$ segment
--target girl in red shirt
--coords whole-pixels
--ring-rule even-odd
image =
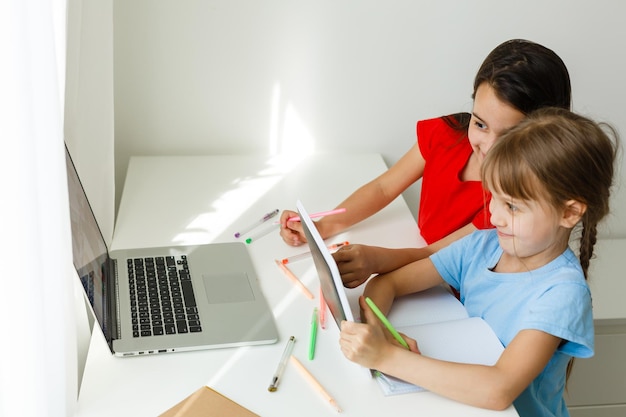
[[[509,40],[496,47],[487,57],[479,69],[474,82],[472,114],[463,113],[417,122],[417,143],[397,162],[383,174],[358,189],[338,206],[347,208],[345,213],[323,218],[315,223],[323,239],[334,235],[376,213],[396,198],[417,180],[422,179],[418,221],[419,231],[429,246],[421,248],[393,249],[356,244],[344,246],[334,254],[345,286],[355,287],[366,281],[372,274],[389,272],[414,261],[426,257],[452,242],[478,229],[491,228],[485,208],[489,197],[483,190],[480,180],[480,166],[487,152],[501,133],[514,126],[536,109],[549,106],[569,109],[571,104],[571,87],[568,71],[562,60],[551,50],[539,44],[525,40]],[[300,222],[287,222],[287,218],[298,214],[286,209],[281,216],[281,236],[287,244],[297,246],[306,242]]]

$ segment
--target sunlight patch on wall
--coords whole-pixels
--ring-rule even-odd
[[[283,106],[283,100],[280,82],[276,82],[273,87],[270,105],[269,142],[269,149],[270,155],[281,155],[294,157],[300,160],[312,154],[315,150],[315,140],[308,127],[299,114],[295,105],[288,99]]]
[[[243,175],[234,173],[228,190],[222,190],[217,194],[207,193],[207,198],[211,199],[202,205],[211,209],[194,217],[186,226],[184,232],[177,234],[172,241],[176,244],[196,244],[224,240],[226,231],[234,224],[243,224],[244,228],[249,223],[265,213],[256,213],[254,218],[250,218],[250,208],[255,206],[285,177],[297,168],[301,162],[315,151],[315,139],[293,103],[282,98],[281,83],[275,82],[270,99],[270,107],[268,141],[268,155],[263,160],[261,157],[250,164],[250,170]]]
[[[281,140],[281,153],[292,156],[299,156],[303,158],[313,153],[315,142],[310,132],[298,113],[292,103],[288,103],[285,110],[282,135]]]

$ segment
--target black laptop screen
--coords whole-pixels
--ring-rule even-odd
[[[72,241],[73,263],[98,321],[105,335],[109,335],[106,323],[108,301],[106,297],[106,278],[108,274],[108,252],[103,238],[92,211],[70,155],[66,146],[66,158]]]

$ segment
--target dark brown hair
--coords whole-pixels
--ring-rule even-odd
[[[486,83],[493,88],[498,98],[526,115],[537,109],[545,107],[558,107],[570,110],[571,104],[571,86],[569,74],[566,66],[559,56],[550,49],[531,41],[520,39],[513,39],[504,42],[492,50],[480,66],[474,81],[473,99],[480,84]],[[470,116],[467,112],[442,117],[450,126],[457,130],[467,132]]]

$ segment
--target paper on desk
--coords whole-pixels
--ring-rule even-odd
[[[158,417],[209,417],[213,416],[246,417],[259,416],[207,386],[203,386],[188,397],[171,408]]]

